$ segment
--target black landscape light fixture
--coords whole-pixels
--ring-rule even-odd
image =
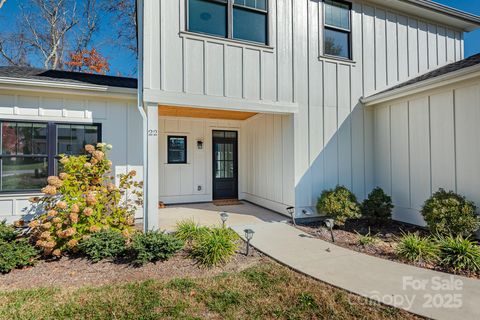
[[[296,227],[295,214],[295,208],[292,206],[290,206],[286,208],[287,211],[291,217],[293,223]]]
[[[332,242],[335,242],[333,231],[334,223],[334,219],[326,219],[324,222],[327,228],[329,229],[331,234]]]
[[[222,212],[221,211],[220,216],[222,223],[222,227],[225,228],[226,222],[228,220],[229,216],[230,215],[226,212]]]
[[[250,255],[249,254],[250,244],[251,239],[252,239],[255,232],[251,229],[245,229],[244,231],[246,240],[247,240],[246,256]]]
[[[199,139],[198,141],[197,139],[197,149],[202,150],[203,148],[203,140]]]

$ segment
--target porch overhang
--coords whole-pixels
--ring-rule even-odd
[[[182,107],[186,106],[194,108],[198,108],[239,111],[245,112],[266,113],[274,113],[287,114],[298,113],[299,107],[297,103],[260,100],[253,100],[220,96],[210,96],[184,93],[161,91],[148,89],[144,89],[144,100],[153,103],[157,103],[160,105],[164,105]]]

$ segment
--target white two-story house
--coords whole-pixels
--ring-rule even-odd
[[[345,185],[362,200],[377,184],[392,196],[396,207],[394,219],[423,224],[418,208],[439,187],[458,190],[480,202],[480,173],[472,157],[480,161],[480,150],[459,156],[452,162],[459,150],[452,147],[453,140],[469,139],[465,143],[478,143],[479,133],[470,128],[456,134],[452,129],[455,125],[453,92],[428,98],[428,93],[408,105],[392,106],[383,98],[381,106],[375,105],[377,100],[370,99],[366,108],[362,100],[443,66],[464,59],[464,33],[476,29],[480,23],[480,18],[426,0],[377,1],[309,0],[145,0],[143,4],[143,101],[148,114],[148,146],[149,210],[155,220],[157,202],[173,203],[209,201],[225,198],[240,198],[284,214],[288,206],[295,206],[297,218],[314,215],[317,198],[324,189]],[[475,105],[463,117],[480,121],[477,85]]]
[[[41,157],[30,151],[41,171],[32,170],[31,158],[24,167],[3,165],[24,155],[25,147],[18,141],[13,151],[2,148],[2,174],[8,168],[7,188],[0,182],[0,218],[20,216],[30,194],[36,192],[47,173],[55,173],[54,156],[63,149],[72,154],[87,139],[112,143],[115,173],[135,168],[147,183],[145,217],[148,228],[158,228],[158,204],[205,202],[221,199],[242,199],[284,214],[289,206],[295,207],[295,215],[300,218],[314,216],[317,199],[324,189],[345,185],[362,201],[374,187],[379,186],[392,196],[395,207],[394,219],[423,225],[419,210],[424,201],[440,187],[461,193],[480,204],[480,134],[476,126],[480,121],[480,55],[464,60],[464,33],[480,27],[480,17],[424,0],[138,0],[140,65],[139,90],[126,79],[111,77],[86,77],[68,73],[0,69],[0,119],[10,131],[29,124],[32,133],[40,124],[44,146]]]

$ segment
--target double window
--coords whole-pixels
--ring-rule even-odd
[[[347,59],[351,59],[351,4],[342,1],[330,0],[324,0],[324,54],[343,58]]]
[[[0,121],[1,131],[0,178],[0,192],[37,191],[46,185],[47,177],[56,173],[56,160],[59,154],[75,155],[84,153],[84,144],[96,144],[100,139],[100,127],[96,125],[82,125],[9,121]]]
[[[247,41],[264,44],[268,44],[268,0],[188,0],[188,24],[187,29],[192,32],[202,33],[227,38]]]

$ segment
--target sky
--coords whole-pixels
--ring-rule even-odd
[[[105,16],[101,18],[101,30],[93,42],[100,43],[99,47],[102,54],[107,57],[110,63],[110,75],[136,76],[136,61],[132,54],[125,49],[116,47],[109,43],[111,39],[115,37],[112,28],[109,27],[112,22],[111,17]],[[8,0],[0,12],[0,30],[6,28],[10,28],[15,25],[15,21],[18,17],[19,11],[18,7],[22,0]],[[436,2],[480,16],[480,0],[435,0]],[[465,56],[467,57],[480,52],[480,30],[465,34]]]

